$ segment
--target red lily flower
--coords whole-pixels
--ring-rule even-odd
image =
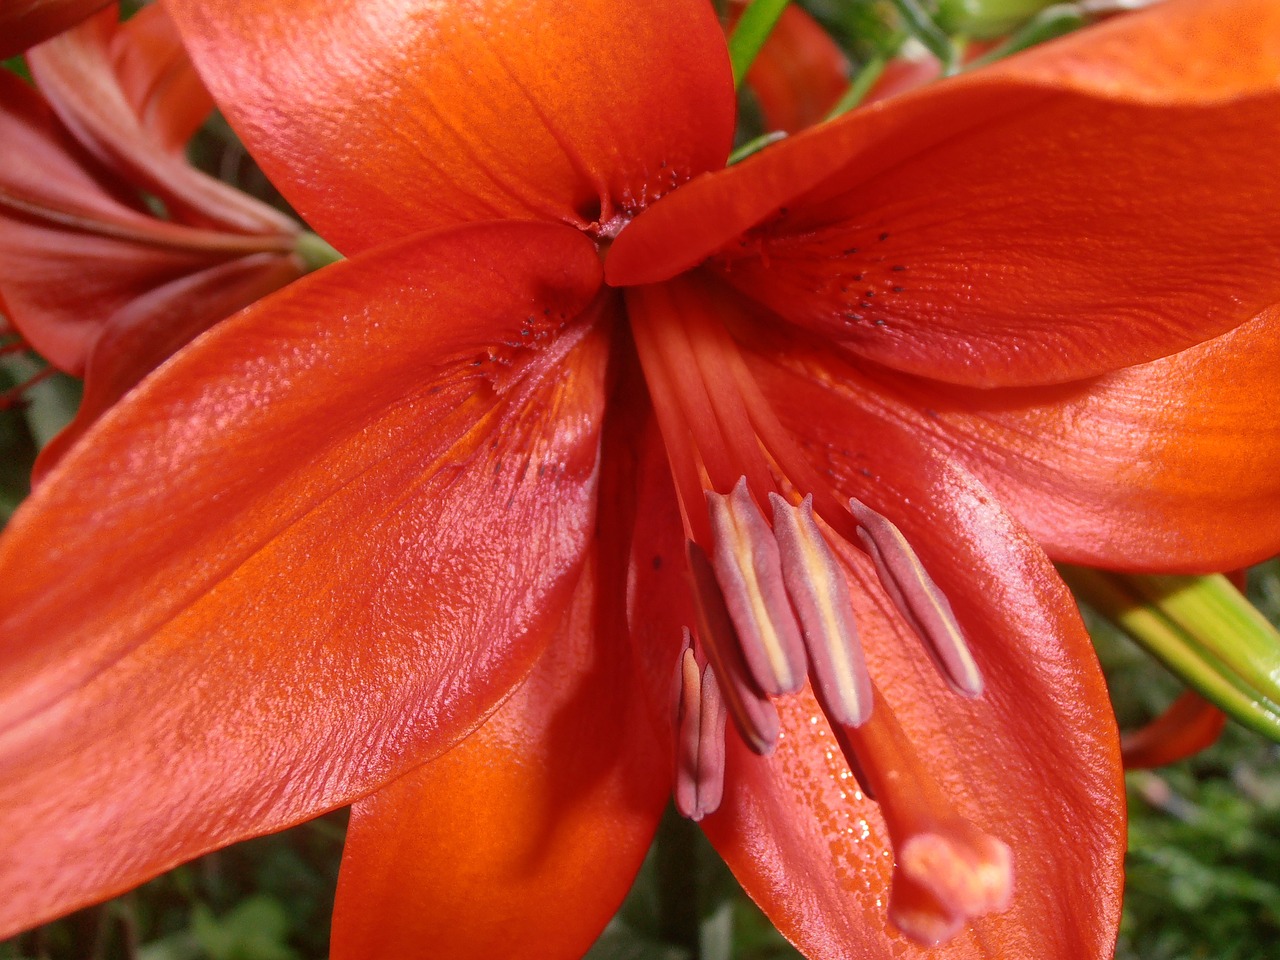
[[[7,72],[0,76],[0,290],[9,318],[28,342],[58,368],[86,379],[85,399],[74,423],[44,451],[37,472],[43,472],[102,412],[167,357],[212,324],[301,275],[303,266],[294,251],[300,229],[286,216],[189,166],[182,151],[213,106],[162,7],[153,5],[121,24],[113,5],[76,28],[30,51],[27,57],[38,91]],[[160,217],[145,206],[148,198],[160,201],[168,215]]]
[[[1114,945],[1124,835],[1118,746],[1103,683],[1072,601],[1037,540],[1077,561],[1168,568],[1233,566],[1276,552],[1278,431],[1262,383],[1276,363],[1275,175],[1280,12],[1263,0],[1169,4],[801,133],[726,171],[734,102],[721,33],[701,1],[327,5],[181,0],[170,5],[218,101],[296,208],[351,257],[265,300],[195,341],[113,408],[49,475],[0,540],[0,829],[11,838],[0,929],[11,930],[112,893],[198,853],[356,800],[335,921],[334,956],[571,956],[583,951],[617,905],[644,853],[671,782],[671,743],[681,738],[676,791],[778,926],[811,957],[924,955],[914,942],[946,938],[952,956],[1102,957]],[[761,593],[766,617],[808,637],[808,664],[782,656],[756,680],[738,662],[757,652],[731,577],[778,587],[742,559],[735,536],[780,560],[785,598]],[[760,688],[792,689],[810,669],[816,690],[772,699]],[[716,690],[735,718],[720,741]],[[698,630],[696,650],[681,652],[682,627]],[[794,505],[811,493],[817,525]]]

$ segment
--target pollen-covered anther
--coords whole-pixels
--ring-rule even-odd
[[[741,478],[728,496],[706,491],[706,499],[713,536],[713,567],[751,675],[765,693],[775,696],[797,692],[805,682],[805,657],[798,624],[784,585],[778,542],[748,490],[745,478]]]
[[[696,542],[686,541],[689,572],[694,595],[698,638],[718,681],[724,704],[745,744],[754,752],[761,755],[769,755],[776,745],[780,727],[776,709],[748,672],[739,641],[709,559]]]
[[[848,507],[859,524],[858,535],[876,568],[881,584],[903,618],[921,640],[942,676],[956,692],[968,697],[978,697],[983,689],[983,679],[953,612],[949,601],[930,577],[904,535],[891,521],[856,499],[851,499]]]
[[[717,810],[723,797],[725,764],[725,730],[727,716],[715,674],[710,666],[700,664],[693,648],[692,637],[686,629],[684,647],[678,673],[677,743],[674,799],[678,812],[696,822]]]
[[[844,573],[813,516],[812,497],[807,495],[798,508],[777,494],[770,494],[774,531],[779,548],[784,584],[802,629],[814,690],[827,716],[834,722],[857,727],[869,717],[872,703],[871,683],[853,616],[852,603]]]
[[[925,945],[936,945],[954,936],[966,922],[1007,909],[1011,901],[1013,889],[1013,863],[1011,849],[1003,842],[982,832],[968,822],[960,821],[944,832],[926,832],[909,837],[898,850],[893,893],[889,909],[889,917],[904,934]]]

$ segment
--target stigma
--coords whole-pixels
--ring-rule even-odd
[[[667,284],[627,291],[632,333],[668,456],[685,531],[687,572],[694,613],[676,666],[676,764],[674,797],[678,811],[696,821],[714,814],[726,790],[725,737],[736,736],[753,753],[766,757],[777,745],[780,727],[775,701],[810,688],[863,792],[879,804],[896,860],[888,916],[904,934],[924,945],[943,943],[972,919],[1007,908],[1012,891],[1013,869],[1010,848],[960,815],[923,764],[875,683],[860,638],[852,589],[874,590],[935,665],[940,682],[962,698],[982,696],[983,675],[952,608],[906,537],[888,516],[859,499],[842,498],[807,460],[763,396],[726,324],[717,318],[718,301],[702,288]]]

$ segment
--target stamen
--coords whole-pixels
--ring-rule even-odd
[[[969,920],[1006,909],[1012,897],[1013,869],[1011,849],[958,814],[921,763],[895,715],[873,686],[874,705],[869,720],[859,728],[833,727],[846,758],[857,761],[862,776],[874,790],[895,851],[895,867],[889,907],[889,918],[906,936],[931,947],[951,938]]]
[[[694,541],[687,541],[687,554],[698,620],[698,637],[719,682],[725,705],[745,743],[752,751],[760,755],[769,755],[776,745],[779,729],[778,715],[773,705],[755,685],[746,668],[739,643],[711,564],[704,551]]]
[[[707,490],[706,499],[713,532],[713,567],[751,675],[765,693],[775,696],[797,692],[805,683],[805,660],[800,631],[784,588],[778,545],[770,528],[749,493],[745,477],[740,479],[728,497]]]
[[[856,499],[851,499],[848,506],[859,524],[858,535],[875,565],[882,585],[900,613],[921,639],[942,676],[957,693],[972,698],[981,695],[983,680],[946,597],[931,579],[903,534],[892,522]]]
[[[770,494],[774,531],[779,547],[785,585],[803,632],[814,690],[826,715],[834,723],[857,726],[868,718],[872,703],[871,683],[852,613],[852,603],[844,574],[814,519],[811,496],[806,496],[798,508],[776,494]]]
[[[686,628],[684,649],[680,665],[680,695],[677,722],[677,748],[674,799],[679,813],[696,822],[718,809],[723,796],[725,764],[725,726],[727,716],[715,676],[711,666],[700,667],[694,651],[692,638]]]

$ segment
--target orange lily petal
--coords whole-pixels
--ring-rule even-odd
[[[1280,229],[1262,211],[1280,202],[1279,158],[1267,152],[1280,138],[1280,8],[1267,0],[1227,0],[1214,4],[1173,1],[1115,20],[963,77],[896,97],[781,142],[725,172],[704,177],[646,211],[618,237],[609,254],[608,281],[624,285],[663,279],[708,257],[730,282],[783,315],[890,367],[957,383],[985,386],[1065,382],[1156,358],[1229,330],[1280,298]]]
[[[1121,740],[1122,756],[1125,769],[1138,769],[1159,767],[1185,759],[1212,746],[1218,739],[1227,722],[1226,714],[1195,691],[1190,689],[1183,692],[1164,713],[1141,728],[1123,733]]]
[[[8,845],[0,867],[0,935],[111,894],[212,847],[289,825],[367,793],[444,750],[468,732],[531,669],[567,603],[592,532],[605,350],[588,308],[599,286],[600,266],[591,242],[566,227],[510,223],[464,228],[406,242],[315,273],[205,334],[115,406],[45,479],[0,538],[0,830]]]
[[[300,277],[304,272],[297,258],[270,254],[259,254],[211,267],[194,275],[182,277],[139,297],[105,321],[86,361],[84,394],[74,420],[41,450],[31,476],[37,483],[94,422],[152,370],[209,327]]]
[[[69,28],[108,4],[111,0],[6,0],[0,12],[0,59],[6,59],[20,54],[28,48]]]
[[[333,958],[369,960],[415,956],[428,944],[433,958],[580,958],[623,900],[647,851],[670,791],[671,762],[668,742],[655,740],[630,669],[620,596],[598,583],[590,563],[559,631],[524,685],[481,727],[453,750],[357,803],[353,808],[335,910]]]
[[[232,187],[196,170],[172,144],[179,131],[195,129],[192,112],[212,108],[161,5],[148,8],[141,28],[118,23],[114,6],[29,52],[26,59],[39,88],[61,120],[83,146],[124,179],[161,197],[175,220],[246,233],[290,232],[297,228],[290,219]],[[156,116],[162,111],[177,111],[175,116]]]
[[[653,420],[635,433],[640,454],[633,468],[639,506],[631,542],[629,585],[627,606],[637,682],[649,693],[650,715],[658,736],[668,743],[675,744],[676,689],[674,685],[683,639],[683,628],[697,624],[686,567],[684,532],[666,455]]]
[[[1008,911],[974,920],[944,948],[947,958],[1034,957],[1059,960],[1110,957],[1118,925],[1124,843],[1124,802],[1115,727],[1100,670],[1069,593],[1040,549],[971,476],[934,458],[923,444],[866,412],[843,419],[862,427],[847,447],[825,446],[823,460],[841,491],[873,499],[877,509],[889,511],[951,602],[985,679],[985,693],[975,701],[956,696],[940,681],[916,639],[903,627],[864,561],[855,566],[855,610],[870,668],[924,762],[964,817],[1013,848],[1014,895]],[[779,702],[783,733],[775,754],[766,760],[751,755],[733,738],[725,806],[704,824],[709,835],[749,891],[786,935],[813,960],[929,957],[935,952],[915,945],[888,924],[886,911],[893,860],[880,810],[861,793],[811,695]],[[795,430],[831,406],[819,387],[797,385],[792,404],[779,406]],[[895,464],[891,475],[876,472],[882,463]]]
[[[235,0],[173,0],[168,6],[215,97],[263,168],[299,212],[334,245],[348,253],[418,230],[492,218],[551,219],[583,227],[632,212],[695,174],[722,165],[731,145],[734,105],[726,45],[706,0],[651,0],[641,5],[589,0],[569,5],[542,0],[470,0],[426,5],[389,0],[337,6],[318,0],[280,6]]]
[[[939,388],[922,382],[895,381],[917,411],[918,426],[954,457],[966,461],[1057,560],[1118,569],[1202,573],[1249,565],[1280,553],[1280,422],[1269,389],[1280,366],[1280,308],[1272,308],[1237,329],[1174,355],[1079,384],[1053,388],[994,391]]]
[[[848,88],[850,64],[843,52],[821,25],[797,6],[787,6],[745,79],[755,94],[764,117],[767,129],[794,133],[823,120]]]

